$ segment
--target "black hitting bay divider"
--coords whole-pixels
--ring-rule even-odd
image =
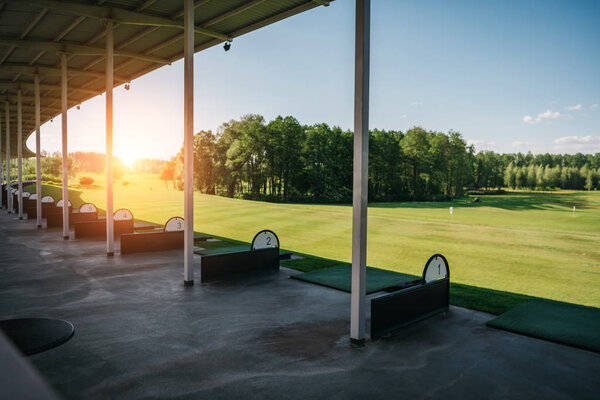
[[[106,223],[106,219],[98,219],[98,220],[78,222],[74,223],[74,231],[76,239],[95,239],[106,238],[107,234]],[[128,233],[134,233],[134,219],[132,213],[126,209],[119,209],[114,212],[114,236],[116,237]]]
[[[120,238],[121,245],[120,249],[121,255],[144,252],[151,252],[178,249],[184,248],[184,242],[183,219],[180,217],[172,217],[164,225],[163,231],[138,233],[140,232],[123,234]]]
[[[239,252],[219,254],[205,255],[201,256],[201,282],[203,283],[215,281],[253,272],[258,272],[277,271],[279,268],[279,248],[266,248]]]
[[[376,339],[410,324],[449,310],[449,266],[444,256],[440,254],[435,254],[428,261],[425,266],[422,279],[417,284],[371,300],[371,338]]]
[[[72,209],[69,209],[69,226],[74,226],[76,223],[94,221],[98,221],[98,212],[72,212]],[[48,228],[55,227],[63,227],[63,217],[62,212],[59,214],[49,214],[46,219]]]
[[[279,240],[275,233],[269,230],[262,230],[256,234],[248,251],[244,251],[206,255],[202,255],[200,260],[201,272],[201,283],[205,283],[215,281],[222,280],[250,273],[275,271],[279,271]]]

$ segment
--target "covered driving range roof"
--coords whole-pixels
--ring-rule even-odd
[[[42,0],[0,0],[0,102],[10,102],[11,157],[17,156],[17,89],[22,90],[23,123],[23,142],[35,130],[34,75],[39,73],[41,100],[41,124],[61,113],[61,84],[60,53],[66,53],[68,57],[68,108],[72,107],[105,91],[105,20],[114,21],[114,82],[116,86],[134,79],[183,57],[183,0],[119,0],[107,1],[78,0],[64,1]],[[316,7],[329,5],[329,0],[196,0],[195,5],[195,51],[200,51],[265,26]],[[2,149],[3,157],[5,152],[5,111],[2,103],[0,111]],[[24,146],[23,157],[35,155]]]

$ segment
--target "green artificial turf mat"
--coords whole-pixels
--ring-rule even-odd
[[[488,326],[551,341],[585,349],[600,352],[600,309],[555,301],[543,300],[534,300],[523,304],[487,322]]]
[[[197,244],[198,247],[203,247],[205,250],[196,250],[195,253],[202,255],[209,255],[229,253],[248,251],[250,250],[250,245],[246,244],[240,245],[233,245],[216,247],[208,248],[204,248],[204,243],[202,242]],[[290,253],[286,251],[280,250],[280,254],[285,254]],[[211,242],[214,243],[220,243],[218,242]]]
[[[231,253],[245,251],[250,251],[250,245],[235,245],[233,246],[224,246],[212,248],[206,248],[203,250],[199,250],[195,251],[196,254],[207,255],[227,253]],[[199,243],[198,246],[201,248],[203,243]]]
[[[301,258],[291,259],[285,260],[281,260],[280,265],[283,267],[285,267],[303,272],[308,272],[324,268],[327,268],[339,265],[341,264],[341,261],[322,258],[311,256],[305,254],[301,254]]]
[[[316,270],[291,276],[292,278],[348,292],[351,292],[351,265],[346,264],[333,267]],[[405,284],[420,279],[420,277],[371,267],[367,267],[366,293],[372,293],[388,287]]]

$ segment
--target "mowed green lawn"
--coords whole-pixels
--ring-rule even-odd
[[[506,195],[480,196],[483,202],[474,204],[465,200],[441,203],[393,203],[369,204],[368,262],[370,266],[420,275],[427,258],[437,252],[444,254],[450,263],[452,282],[485,288],[600,307],[600,192],[579,192],[562,191],[546,193],[517,192]],[[351,205],[335,205],[277,204],[226,198],[195,193],[195,231],[248,242],[258,230],[268,228],[277,232],[283,248],[293,251],[346,262],[351,261]],[[121,182],[115,184],[115,208],[124,207],[132,211],[136,219],[162,224],[171,216],[183,216],[183,194],[150,175],[126,175]],[[105,205],[104,186],[100,175],[94,188],[79,188],[81,201],[93,202],[102,209]],[[449,214],[449,206],[454,207],[454,215]]]

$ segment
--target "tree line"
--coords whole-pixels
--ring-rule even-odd
[[[200,131],[194,137],[194,188],[204,193],[260,200],[314,202],[351,202],[353,167],[353,132],[325,124],[303,125],[291,116],[277,118],[267,122],[261,115],[247,115],[238,120],[232,120],[222,125],[216,134],[210,131]],[[370,130],[369,153],[369,201],[444,200],[462,196],[469,190],[487,190],[504,187],[536,189],[599,189],[600,153],[593,155],[564,155],[500,154],[490,151],[476,153],[473,146],[468,145],[460,133],[429,131],[417,126],[405,131]],[[161,168],[160,176],[165,182],[172,181],[174,187],[183,189],[183,148],[179,153]]]

